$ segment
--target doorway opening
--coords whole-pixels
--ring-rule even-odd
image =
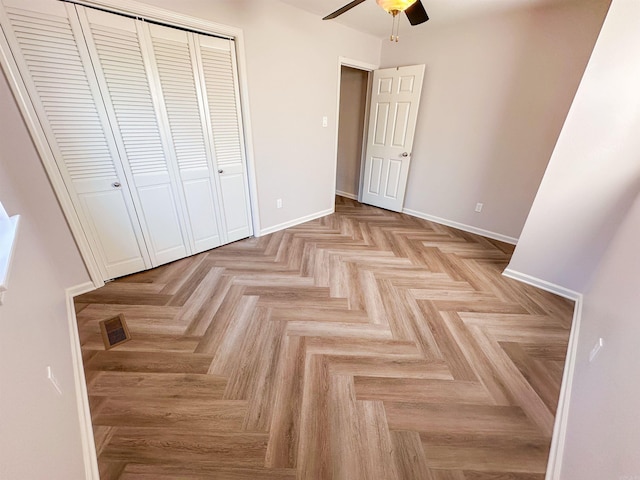
[[[362,157],[365,144],[365,131],[367,118],[370,71],[375,69],[350,66],[342,63],[340,67],[340,84],[338,122],[337,158],[335,195],[356,200],[360,199],[361,171]]]

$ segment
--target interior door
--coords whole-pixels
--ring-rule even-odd
[[[425,70],[425,65],[408,66],[376,70],[373,75],[367,142],[365,157],[362,202],[390,210],[400,212],[403,208],[417,117]]]

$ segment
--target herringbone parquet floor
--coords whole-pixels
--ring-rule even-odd
[[[336,214],[261,238],[249,239],[107,284],[104,288],[77,298],[76,307],[102,479],[144,480],[196,479],[543,480],[573,309],[573,303],[502,277],[513,247],[432,223],[338,198]],[[123,312],[134,339],[105,352],[97,322]]]

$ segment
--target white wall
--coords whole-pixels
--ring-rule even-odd
[[[0,199],[9,215],[21,214],[16,251],[4,304],[0,308],[0,379],[0,479],[42,479],[63,480],[84,478],[84,470],[80,440],[80,431],[76,401],[64,289],[87,282],[89,278],[25,126],[22,121],[4,75],[0,72]],[[51,388],[46,377],[46,368],[50,364],[64,392],[61,397]]]
[[[640,187],[640,88],[640,64],[637,47],[640,43],[640,3],[630,0],[618,0],[610,11],[564,127],[510,265],[509,269],[579,292],[583,292],[605,249],[636,196]]]
[[[585,292],[568,411],[568,422],[559,480],[635,480],[640,478],[640,417],[637,412],[640,401],[640,350],[637,345],[640,334],[640,256],[637,251],[640,234],[640,77],[640,3],[634,0],[613,0],[605,22],[512,260],[510,268],[579,292]],[[599,337],[604,339],[604,348],[593,363],[589,363],[589,354]]]
[[[372,64],[379,64],[381,40],[332,22],[323,22],[320,17],[274,0],[194,0],[187,2],[176,2],[172,0],[145,0],[147,4],[243,29],[245,37],[246,57],[260,212],[261,228],[266,229],[303,217],[332,209],[334,204],[336,160],[338,77],[340,56]],[[322,128],[322,116],[328,116],[328,128]],[[283,199],[283,209],[276,209],[277,198]]]
[[[426,74],[417,128],[405,205],[408,209],[510,237],[519,236],[597,36],[608,5],[608,0],[579,0],[538,7],[530,6],[442,23],[437,18],[421,26],[403,29],[399,43],[383,41],[382,66],[426,63]],[[477,202],[485,203],[482,214],[473,212]]]
[[[338,144],[336,191],[357,197],[359,189],[360,173],[365,119],[366,115],[365,111],[368,91],[368,72],[343,66],[341,75]]]
[[[640,236],[640,195],[636,195],[635,203],[618,231],[594,277],[594,282],[585,297],[570,407],[568,430],[561,479],[595,480],[610,479],[635,480],[640,478],[640,384],[637,379],[640,368],[640,350],[637,345],[640,334],[640,256],[638,252],[638,240]],[[599,337],[604,338],[604,347],[592,364],[588,362],[589,353]],[[635,16],[637,31],[640,9],[635,8],[635,12],[627,11]],[[614,3],[631,3],[631,0],[614,0]]]

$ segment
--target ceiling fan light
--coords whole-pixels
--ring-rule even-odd
[[[405,10],[418,0],[376,0],[377,4],[389,13],[396,13],[401,12]]]

